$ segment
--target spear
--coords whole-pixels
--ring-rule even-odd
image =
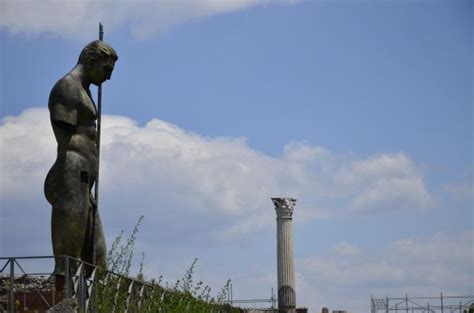
[[[91,237],[92,243],[92,263],[95,268],[96,264],[96,249],[95,236],[96,216],[98,207],[99,199],[99,182],[100,146],[101,128],[102,106],[102,83],[98,84],[97,107],[97,111],[98,115],[97,124],[97,135],[96,139],[97,147],[97,169],[94,193],[94,196],[96,204],[93,208]],[[93,313],[97,312],[96,299],[96,288],[93,288],[91,298],[92,296],[93,302],[92,311]],[[103,35],[104,35],[102,23],[99,23],[99,40],[103,41]]]
[[[91,233],[92,241],[92,263],[95,267],[96,263],[96,258],[95,235],[96,217],[99,200],[99,179],[100,149],[101,127],[102,105],[102,83],[100,83],[98,87],[97,104],[98,109],[97,130],[97,136],[96,140],[97,144],[97,172],[95,184],[94,196],[96,203],[95,207],[93,207],[92,226],[92,235]],[[104,35],[102,23],[99,23],[99,40],[103,41],[103,35]]]

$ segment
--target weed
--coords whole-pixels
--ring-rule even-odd
[[[122,244],[124,232],[120,232],[113,242],[107,256],[107,262],[108,270],[99,270],[98,275],[98,281],[96,293],[96,308],[99,313],[119,312],[162,313],[199,313],[238,312],[238,309],[218,303],[226,299],[229,288],[230,280],[227,281],[225,285],[215,298],[211,296],[211,288],[201,281],[195,282],[193,276],[198,259],[194,259],[191,265],[186,271],[182,279],[178,279],[172,288],[162,288],[162,276],[155,280],[146,281],[143,273],[144,253],[141,260],[138,274],[136,278],[129,277],[134,255],[134,246],[139,226],[143,219],[142,215],[137,222],[130,236]]]

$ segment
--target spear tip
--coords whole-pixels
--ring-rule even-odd
[[[104,34],[103,29],[103,25],[100,21],[99,23],[99,40],[103,40],[103,36]]]

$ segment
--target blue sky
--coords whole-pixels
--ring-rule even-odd
[[[198,275],[217,290],[228,277],[234,281],[234,298],[265,297],[276,284],[275,217],[270,197],[280,195],[298,197],[294,220],[298,303],[318,313],[323,306],[355,312],[368,311],[370,294],[402,296],[407,292],[419,295],[474,294],[473,207],[473,7],[472,1],[229,1],[191,0],[182,2],[148,1],[132,5],[128,2],[76,1],[58,7],[51,1],[36,2],[3,0],[0,24],[1,92],[0,123],[1,163],[1,255],[51,254],[49,243],[49,208],[41,193],[44,176],[54,160],[55,147],[47,114],[47,99],[53,83],[73,67],[83,46],[96,38],[99,19],[105,24],[105,39],[118,51],[119,59],[111,81],[104,85],[104,112],[101,211],[109,244],[120,229],[130,229],[141,214],[146,216],[138,237],[138,252],[145,251],[148,276],[162,274],[170,281],[182,274],[195,256],[199,258]],[[19,227],[14,221],[30,219]]]

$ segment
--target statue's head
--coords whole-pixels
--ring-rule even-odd
[[[115,63],[118,58],[116,51],[108,44],[103,41],[98,40],[90,43],[83,48],[79,57],[78,64],[82,64],[85,68],[91,82],[96,85],[100,84],[106,80],[110,79],[114,68]]]

